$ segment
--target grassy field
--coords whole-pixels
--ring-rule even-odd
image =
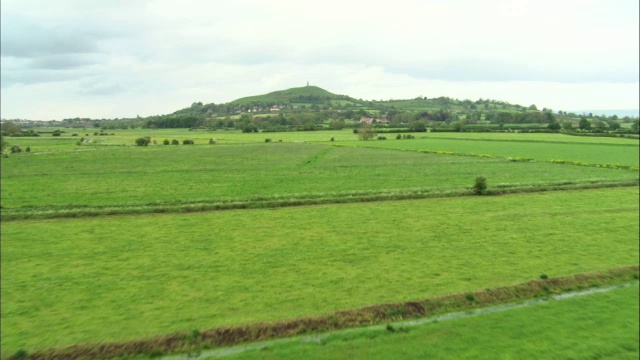
[[[412,140],[395,140],[395,134],[385,134],[389,140],[360,142],[352,130],[279,133],[244,133],[233,131],[148,130],[108,130],[109,135],[95,136],[94,130],[68,129],[61,137],[8,138],[9,142],[32,150],[1,159],[2,249],[2,359],[22,348],[30,351],[89,342],[127,341],[175,332],[295,318],[383,303],[405,301],[514,284],[538,278],[541,274],[563,276],[638,264],[638,186],[638,171],[548,163],[552,159],[638,167],[638,140],[578,137],[557,134],[417,133]],[[532,189],[536,191],[558,189],[559,184],[611,187],[495,196],[466,196],[478,175],[486,175],[490,189]],[[193,204],[219,202],[234,204],[267,204],[260,209],[186,213]],[[135,138],[149,136],[160,144],[165,139],[195,139],[196,145],[134,147]],[[126,216],[89,217],[91,209],[129,208],[143,209]],[[24,220],[28,214],[63,214],[73,212],[77,219]],[[295,199],[285,205],[324,204],[320,205],[276,208],[276,199]],[[152,206],[166,206],[167,214],[150,214]],[[426,194],[450,194],[448,198],[416,199]],[[420,152],[424,150],[468,154],[464,156]],[[508,157],[525,157],[535,161],[509,161]],[[79,137],[89,138],[89,144],[75,145]],[[352,198],[372,202],[343,203]],[[413,200],[389,201],[414,196]],[[218,144],[207,144],[214,137]]]
[[[2,201],[3,211],[24,207],[45,208],[53,206],[87,206],[243,199],[259,196],[275,196],[297,194],[311,194],[346,193],[356,191],[387,191],[401,189],[419,189],[452,190],[469,188],[478,175],[487,176],[490,186],[509,184],[540,184],[563,181],[633,180],[638,178],[638,172],[588,167],[564,166],[542,162],[528,163],[507,161],[503,159],[490,159],[353,147],[331,147],[317,144],[289,143],[249,144],[228,145],[129,147],[102,147],[84,151],[63,151],[21,154],[2,160]],[[399,144],[420,146],[420,140],[392,141],[368,142],[374,145]]]
[[[408,300],[517,283],[537,278],[542,274],[558,276],[636,264],[638,251],[638,187],[514,195],[501,197],[474,197],[353,204],[205,213],[131,216],[37,221],[15,221],[2,223],[2,353],[5,357],[21,348],[32,350],[88,342],[128,340],[190,329],[291,318],[380,303]]]
[[[639,355],[639,295],[637,285],[608,292],[540,304],[531,307],[514,309],[502,312],[427,324],[405,329],[408,331],[366,330],[338,333],[322,340],[320,344],[312,342],[271,345],[266,349],[249,351],[227,357],[231,359],[459,359],[595,359],[637,359]]]
[[[374,141],[358,141],[346,142],[346,144],[354,146],[363,146],[390,149],[415,150],[446,151],[461,153],[486,154],[495,157],[516,157],[532,159],[540,161],[561,160],[576,161],[591,164],[617,164],[638,167],[640,162],[640,153],[637,144],[618,143],[614,144],[601,144],[582,142],[574,142],[556,143],[540,141],[533,141],[529,142],[508,140],[509,141],[497,141],[493,139],[465,139],[443,138],[428,138],[424,139]]]

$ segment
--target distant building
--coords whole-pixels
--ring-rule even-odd
[[[374,118],[370,118],[366,117],[367,118],[362,118],[360,119],[360,123],[365,124],[371,125],[375,120]]]

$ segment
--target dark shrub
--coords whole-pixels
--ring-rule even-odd
[[[474,194],[478,195],[482,195],[485,194],[487,187],[487,178],[484,176],[478,176],[475,180],[475,182],[473,188]]]
[[[150,142],[150,139],[147,137],[136,138],[135,142],[137,146],[148,146]]]
[[[170,141],[168,139],[164,139],[166,140],[163,140],[163,144],[166,145],[170,145]]]
[[[190,139],[186,139],[182,141],[183,145],[187,145],[194,144],[194,141]]]
[[[171,142],[172,145],[179,145],[179,141],[177,139],[173,139]]]

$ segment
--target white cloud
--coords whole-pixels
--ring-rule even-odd
[[[82,116],[115,117],[168,113],[197,101],[222,103],[240,97],[302,85],[308,80],[333,92],[370,99],[444,95],[459,98],[491,98],[558,109],[603,108],[638,108],[639,47],[638,2],[634,0],[589,0],[541,1],[399,0],[392,2],[333,0],[322,2],[248,0],[224,1],[184,0],[178,3],[167,0],[133,1],[2,1],[2,117],[56,118]],[[55,97],[57,106],[48,106]]]

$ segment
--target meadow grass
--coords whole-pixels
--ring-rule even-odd
[[[573,143],[602,144],[625,144],[638,146],[639,140],[635,139],[608,137],[573,136],[560,133],[517,133],[513,132],[509,133],[487,132],[430,132],[428,133],[422,133],[421,137],[437,139],[456,139],[512,141],[535,142],[550,142]]]
[[[479,139],[427,138],[422,139],[375,141],[364,141],[340,142],[341,145],[361,146],[390,149],[441,151],[447,151],[459,153],[485,154],[493,157],[514,158],[526,158],[540,161],[563,160],[584,162],[590,164],[614,164],[638,167],[640,162],[639,146],[631,144],[601,144],[577,142],[555,143],[548,142],[500,141]]]
[[[340,332],[315,342],[293,342],[269,346],[265,349],[248,351],[227,357],[231,359],[460,359],[583,359],[591,358],[606,359],[637,359],[639,355],[638,344],[640,340],[638,333],[640,312],[638,286],[633,286],[606,292],[539,304],[529,307],[513,309],[507,311],[427,324],[393,331],[364,329],[359,331]]]
[[[540,184],[565,181],[632,181],[638,178],[638,172],[597,168],[568,166],[539,162],[529,163],[470,157],[402,152],[391,149],[377,149],[353,147],[332,147],[316,144],[292,143],[249,144],[227,145],[159,146],[147,147],[103,147],[85,151],[53,152],[22,154],[2,160],[2,205],[4,213],[17,208],[37,208],[41,210],[58,206],[100,206],[158,204],[174,202],[205,202],[234,199],[248,199],[258,196],[290,196],[295,194],[329,196],[361,191],[390,191],[408,189],[427,189],[437,191],[468,189],[478,175],[486,175],[490,187],[512,184]],[[396,143],[421,145],[421,141],[396,141]]]
[[[2,223],[2,356],[21,349],[34,350],[90,342],[123,341],[179,331],[300,317],[380,303],[403,301],[519,283],[537,278],[542,274],[561,276],[637,264],[638,244],[638,187],[528,194],[494,197],[473,197],[352,204],[188,214],[152,215],[35,221],[15,221]]]

